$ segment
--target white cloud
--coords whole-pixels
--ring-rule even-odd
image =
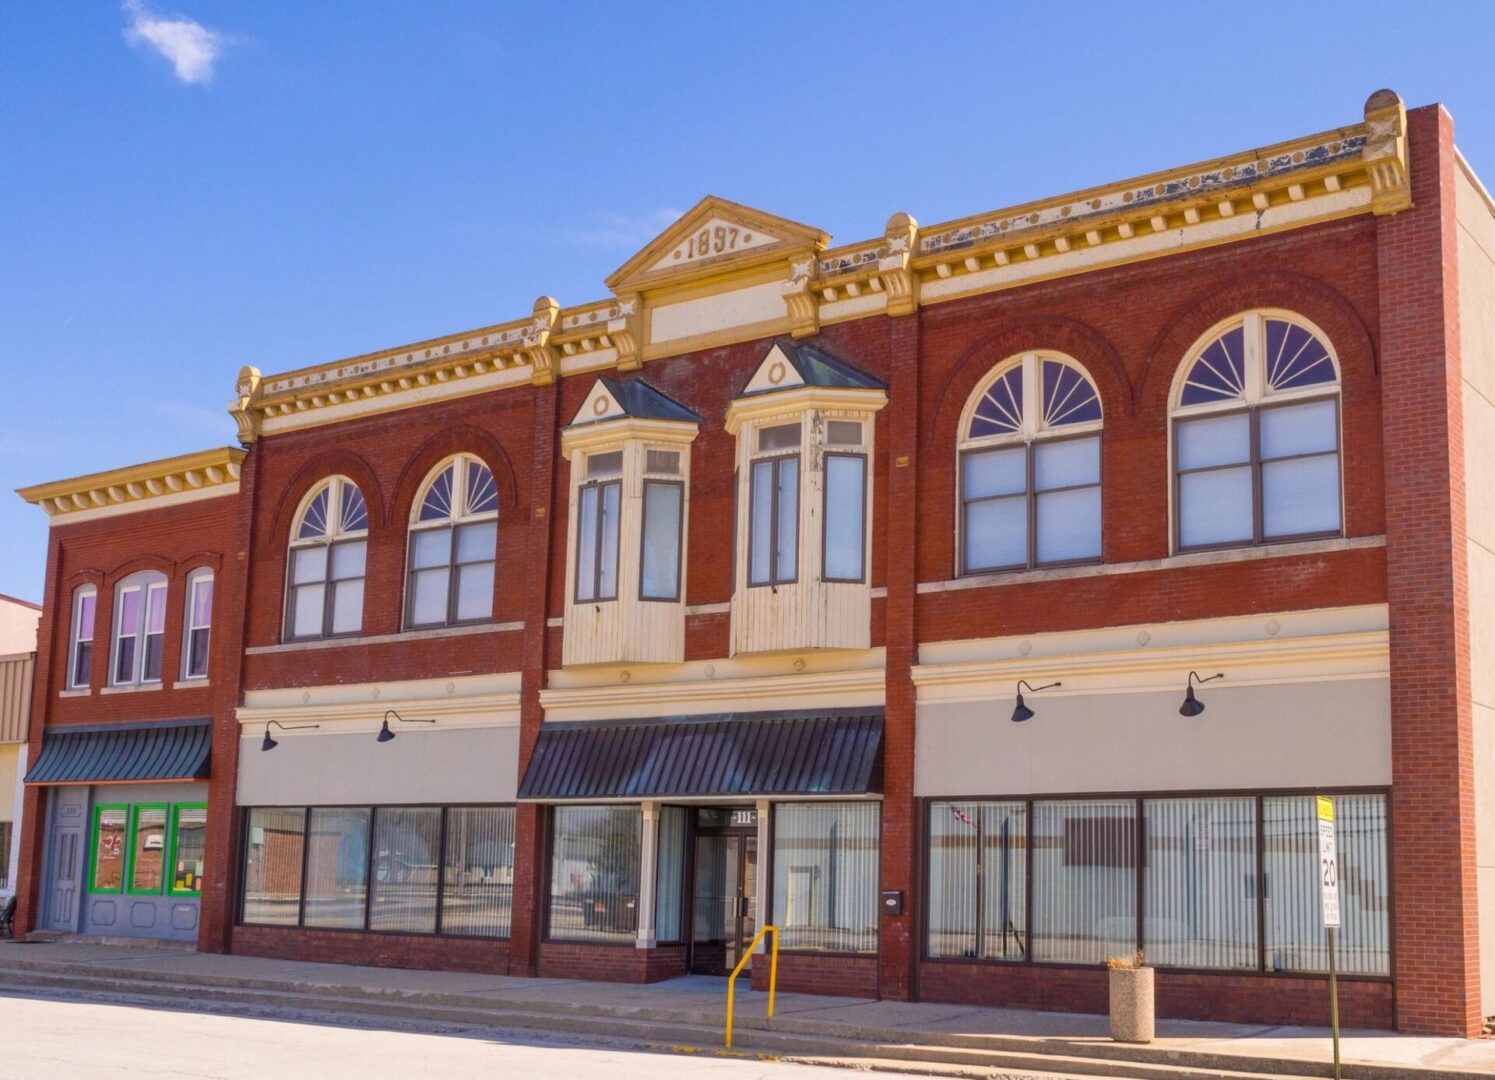
[[[641,215],[629,215],[614,213],[601,214],[599,223],[595,227],[571,229],[567,233],[573,243],[585,245],[640,247],[656,237],[666,227],[682,216],[683,210],[665,207]]]
[[[169,17],[158,13],[139,0],[124,0],[123,9],[130,21],[123,33],[129,44],[148,46],[170,62],[177,78],[187,84],[207,83],[212,79],[215,63],[221,58],[228,42],[225,36],[185,17]]]

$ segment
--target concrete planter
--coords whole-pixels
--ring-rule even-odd
[[[1109,970],[1109,1009],[1111,1038],[1115,1041],[1129,1043],[1150,1043],[1155,1037],[1155,1023],[1154,969],[1146,967],[1132,968],[1113,968]]]

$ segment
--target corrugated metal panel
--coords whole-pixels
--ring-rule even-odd
[[[50,729],[44,736],[42,752],[27,773],[26,783],[55,784],[205,779],[208,775],[212,724],[206,719],[139,724]]]
[[[34,656],[30,654],[0,658],[0,743],[26,741],[29,719],[29,710],[34,662]]]
[[[544,724],[519,793],[520,799],[550,801],[633,798],[866,794],[880,789],[883,715],[879,708],[801,713],[755,713],[615,722]]]

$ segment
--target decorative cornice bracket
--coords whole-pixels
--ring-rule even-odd
[[[1392,214],[1411,208],[1412,204],[1406,133],[1406,113],[1403,101],[1393,90],[1380,89],[1367,98],[1364,112],[1366,139],[1362,154],[1372,186],[1372,213],[1378,216]]]

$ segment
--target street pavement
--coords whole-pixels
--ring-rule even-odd
[[[279,1017],[214,1014],[72,999],[6,995],[0,996],[0,1076],[7,1080],[142,1080],[323,1080],[439,1077],[443,1080],[588,1080],[600,1076],[612,1080],[833,1080],[844,1072],[815,1066],[706,1055],[679,1055],[631,1049],[625,1044],[546,1036],[532,1032],[435,1033],[360,1026],[345,1019],[294,1013]],[[893,1080],[895,1073],[857,1072],[860,1080]]]

